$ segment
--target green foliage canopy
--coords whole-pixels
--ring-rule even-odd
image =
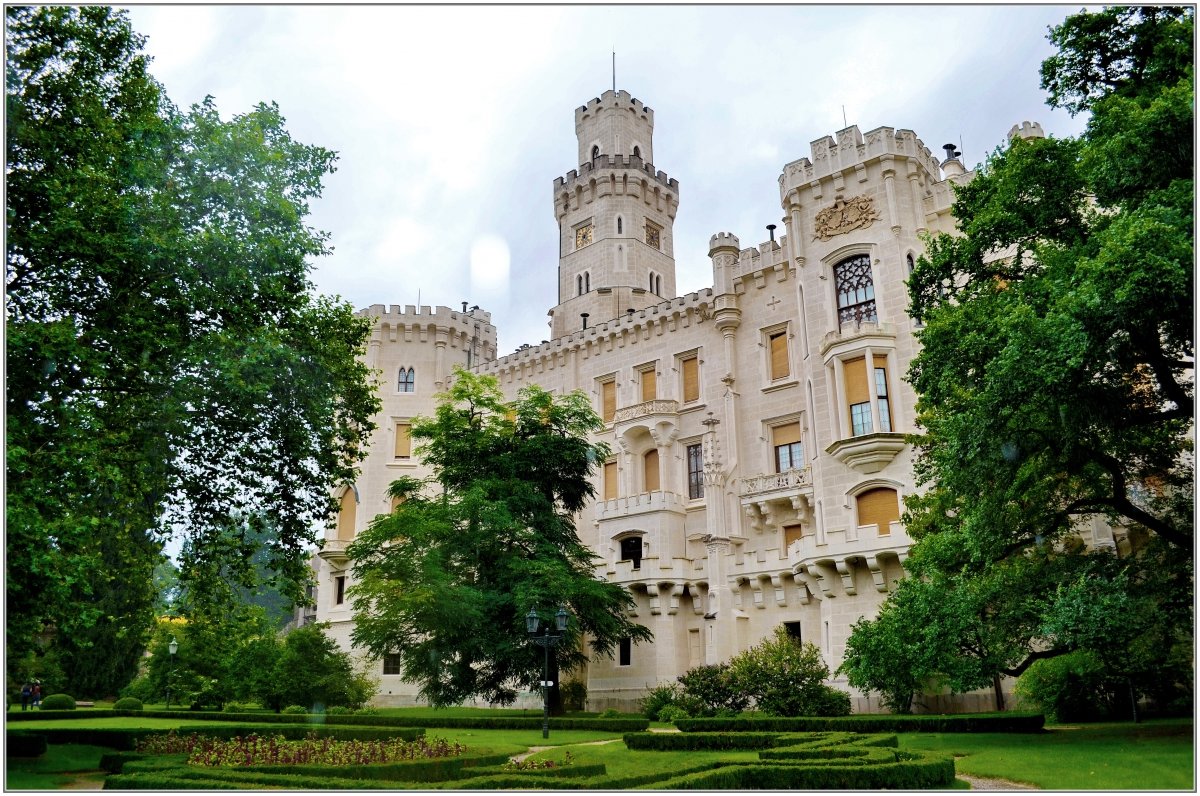
[[[621,639],[648,640],[651,632],[623,616],[633,599],[621,588],[595,576],[595,555],[577,538],[573,518],[595,491],[588,476],[607,453],[603,446],[589,442],[588,435],[602,424],[583,393],[556,396],[533,385],[522,390],[514,402],[505,402],[494,378],[459,370],[431,419],[416,419],[411,430],[421,454],[434,470],[441,494],[427,495],[413,478],[397,481],[390,492],[404,500],[392,514],[378,516],[348,549],[356,581],[350,592],[356,617],[353,642],[376,656],[400,654],[404,679],[419,684],[422,696],[435,706],[453,705],[475,696],[505,705],[514,701],[518,689],[535,687],[541,676],[543,652],[528,640],[524,617],[532,609],[541,609],[544,622],[560,604],[572,615],[566,634],[552,655],[559,670],[573,670],[588,660],[581,641],[586,633],[593,653],[611,656]]]
[[[906,527],[916,541],[905,567],[921,581],[905,581],[873,620],[856,623],[842,669],[856,686],[881,691],[901,710],[913,690],[930,681],[957,690],[976,688],[998,674],[1018,675],[1036,660],[1083,649],[1095,651],[1116,673],[1153,679],[1174,646],[1190,642],[1194,521],[1192,440],[1194,343],[1193,10],[1181,8],[1112,8],[1072,15],[1050,35],[1060,51],[1042,65],[1042,78],[1052,104],[1092,114],[1080,139],[1013,139],[957,190],[953,208],[961,234],[934,236],[910,279],[912,315],[925,323],[908,377],[919,395],[916,475],[927,491],[907,498]],[[1083,540],[1097,520],[1121,528],[1120,549],[1088,550]]]
[[[369,324],[342,302],[313,296],[307,262],[327,252],[327,236],[307,226],[304,219],[335,159],[333,152],[293,141],[276,106],[266,104],[224,121],[211,98],[180,113],[148,73],[148,60],[124,13],[106,6],[6,7],[7,566],[8,656],[22,658],[46,626],[86,643],[86,628],[108,620],[129,626],[129,653],[144,641],[146,594],[120,602],[105,595],[150,579],[165,537],[181,532],[194,562],[225,561],[236,578],[252,570],[240,546],[224,544],[231,516],[270,517],[272,534],[265,548],[290,597],[300,598],[306,575],[307,546],[334,511],[331,487],[352,477],[378,404],[359,359]]]

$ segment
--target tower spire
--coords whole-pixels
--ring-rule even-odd
[[[613,90],[614,94],[616,91],[615,68],[615,47],[612,53],[612,70]]]

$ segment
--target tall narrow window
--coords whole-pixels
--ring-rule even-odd
[[[582,295],[584,291],[583,284],[583,276],[578,274],[577,279],[577,295]]]
[[[623,220],[619,215],[617,218],[616,230],[618,235],[623,234]]]
[[[872,370],[873,384],[868,383],[864,356],[843,362],[843,368],[847,402],[850,414],[852,435],[856,436],[872,433],[874,429],[870,399],[870,390],[873,389],[879,405],[880,419],[880,431],[889,433],[892,429],[887,381],[886,357],[874,356]]]
[[[407,368],[401,367],[399,370],[397,391],[403,393],[410,393],[415,392],[415,370],[411,367]]]
[[[879,535],[886,535],[890,533],[890,523],[899,520],[900,516],[897,491],[889,488],[883,487],[868,490],[858,495],[856,499],[859,526],[877,525]]]
[[[590,292],[590,272],[584,272],[584,292]]]
[[[875,358],[875,366],[874,370],[876,394],[878,400],[880,416],[880,431],[887,432],[892,431],[890,419],[890,407],[888,398],[887,379],[887,372],[885,367],[881,367],[879,358]]]
[[[355,529],[357,500],[353,487],[347,487],[341,496],[337,527],[337,539],[345,541],[353,540]]]
[[[662,279],[661,275],[656,275],[655,279],[655,283],[654,290],[655,294],[661,297],[662,293]]]
[[[641,158],[640,148],[638,146],[634,146],[633,151],[634,158],[635,157]]]
[[[698,443],[687,446],[688,490],[689,499],[699,499],[704,497],[703,470],[702,444]]]
[[[615,380],[611,379],[601,384],[601,411],[602,419],[606,422],[612,422],[615,416],[616,402],[616,384]]]
[[[640,371],[641,401],[645,402],[654,400],[657,396],[656,377],[656,371],[652,368]]]
[[[346,576],[335,576],[335,605],[340,605],[344,603],[345,599]]]
[[[598,145],[594,145],[591,152],[591,157],[593,160],[600,156],[600,149]]]
[[[776,472],[781,473],[791,469],[804,467],[800,427],[799,421],[775,427],[772,430]]]
[[[619,648],[619,666],[631,666],[631,660],[632,640],[628,637],[620,639]]]
[[[657,449],[652,449],[645,454],[644,459],[644,491],[649,492],[660,491],[660,479],[659,456]]]
[[[605,462],[603,470],[603,494],[605,500],[611,500],[618,497],[618,475],[617,464],[614,460],[613,462]]]
[[[870,257],[864,254],[855,256],[842,261],[834,267],[835,286],[837,294],[839,329],[849,326],[856,326],[864,322],[877,323],[877,318]]]
[[[770,377],[772,381],[789,377],[790,371],[786,330],[769,335],[769,360]]]
[[[683,380],[683,387],[682,391],[684,403],[698,401],[699,395],[698,357],[693,355],[681,360]]]
[[[398,422],[395,426],[395,442],[394,455],[396,459],[405,460],[411,458],[411,425],[406,422]]]

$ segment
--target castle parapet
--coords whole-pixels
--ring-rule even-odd
[[[590,180],[606,169],[623,169],[637,171],[672,191],[678,191],[678,181],[660,170],[656,170],[653,164],[646,162],[640,157],[631,155],[627,156],[608,154],[601,154],[591,162],[582,163],[578,168],[570,171],[563,177],[555,178],[554,187],[556,191],[569,187],[581,179]]]
[[[853,125],[838,132],[835,137],[826,136],[810,142],[811,158],[802,157],[785,165],[779,180],[782,196],[803,184],[831,176],[886,155],[898,156],[915,160],[936,179],[940,179],[939,162],[912,130],[877,127],[863,135],[857,126]]]
[[[577,129],[584,120],[602,110],[607,108],[618,109],[631,109],[636,113],[652,124],[654,112],[650,107],[644,105],[643,102],[631,96],[628,91],[623,90],[615,91],[610,90],[604,92],[601,97],[596,97],[592,99],[585,105],[578,107],[575,112],[575,121]]]
[[[1041,125],[1036,122],[1024,121],[1019,125],[1014,125],[1008,133],[1007,138],[1009,142],[1018,137],[1024,139],[1044,138],[1045,134]]]

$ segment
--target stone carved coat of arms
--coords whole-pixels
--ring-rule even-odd
[[[837,198],[833,205],[818,212],[815,217],[815,233],[812,240],[828,240],[836,236],[856,229],[868,227],[881,216],[874,207],[874,199],[866,195],[860,195],[849,199]]]

